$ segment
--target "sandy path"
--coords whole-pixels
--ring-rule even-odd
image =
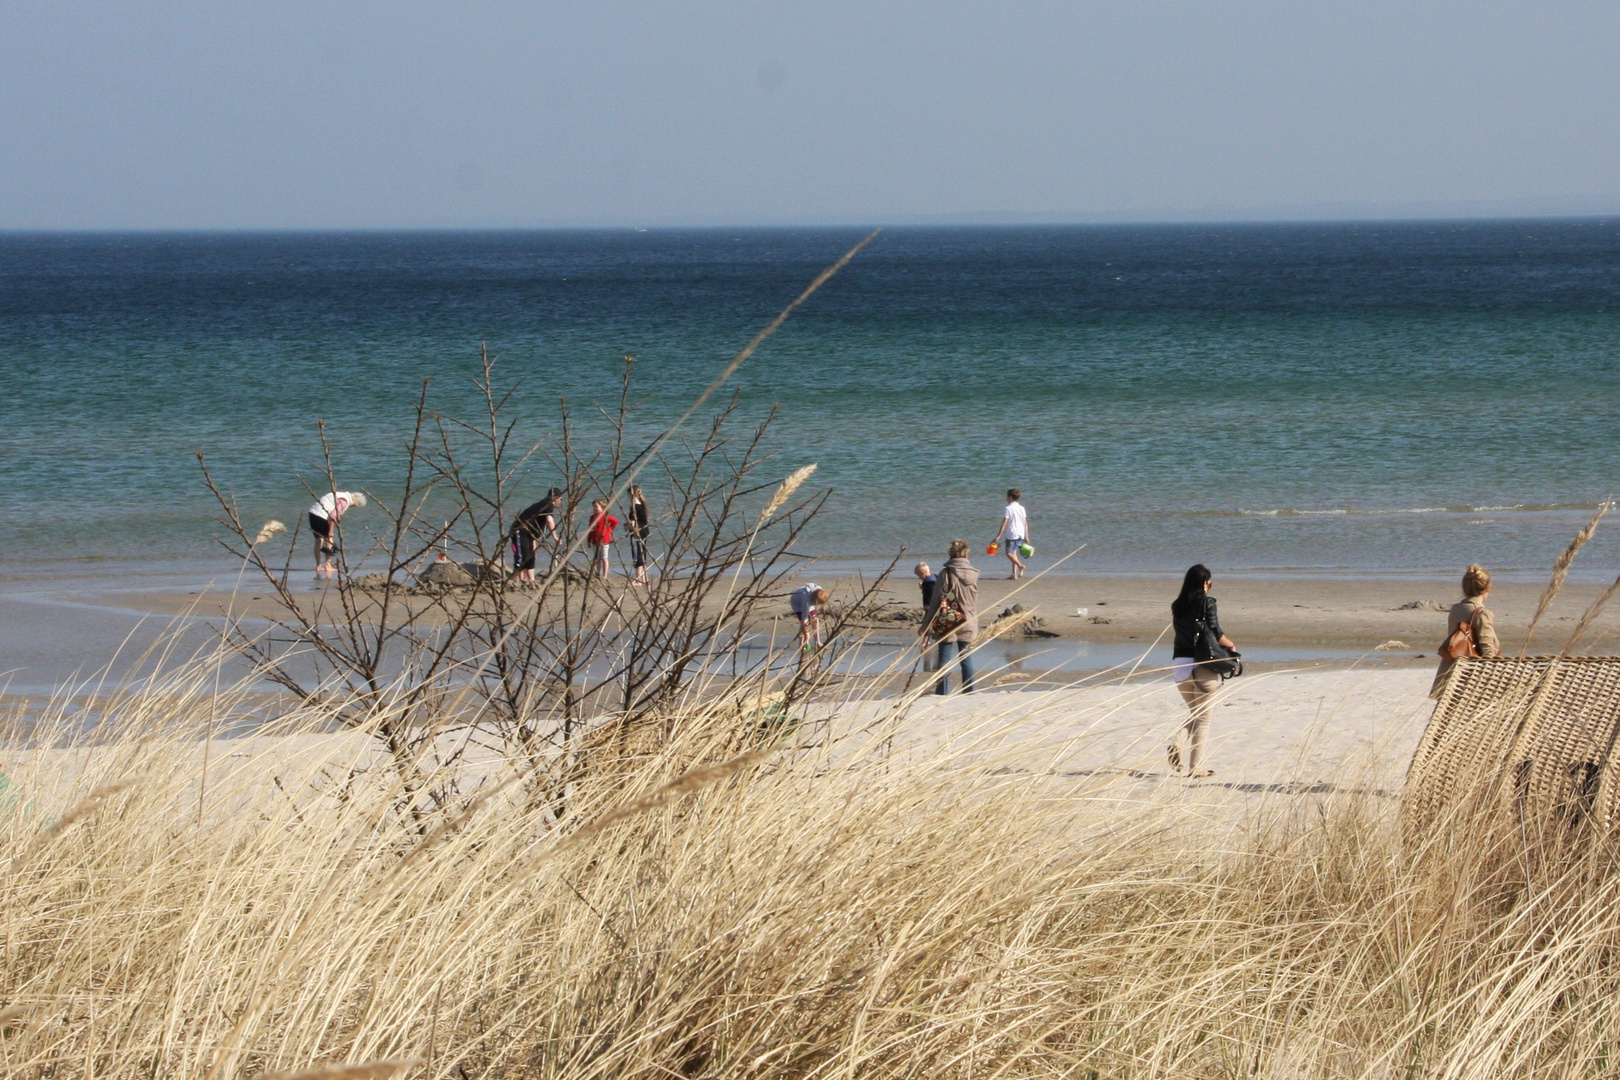
[[[1432,674],[1425,669],[1360,670],[1325,668],[1308,670],[1283,669],[1233,680],[1224,685],[1213,707],[1206,764],[1219,774],[1211,781],[1186,781],[1191,784],[1239,785],[1325,782],[1341,778],[1345,769],[1376,764],[1378,781],[1398,786],[1434,703],[1427,698]],[[1027,766],[1064,770],[1107,769],[1137,771],[1149,780],[1170,776],[1164,748],[1188,714],[1175,686],[1166,677],[1143,681],[1037,691],[958,694],[919,702],[907,726],[915,735],[964,743],[1000,727],[1008,737],[1028,743],[1016,755]]]
[[[897,726],[891,718],[895,701],[875,701],[838,708],[834,726],[846,734],[845,755],[878,739],[903,756],[949,748],[963,765],[1058,777],[1118,776],[1138,787],[1231,794],[1304,793],[1330,785],[1355,785],[1395,794],[1432,708],[1428,670],[1284,669],[1228,681],[1214,705],[1206,764],[1218,773],[1213,779],[1191,780],[1170,775],[1163,748],[1188,714],[1174,686],[1165,678],[1031,690],[1000,690],[920,699]],[[255,774],[268,785],[279,772],[313,770],[316,759],[340,769],[382,764],[376,749],[352,734],[285,737],[250,736],[215,740],[210,755],[216,770]],[[77,772],[88,750],[45,753],[68,773]],[[12,755],[13,765],[35,756],[24,752]]]
[[[1432,711],[1429,670],[1320,668],[1311,670],[1281,669],[1228,682],[1214,708],[1204,764],[1216,771],[1212,778],[1190,779],[1170,772],[1164,749],[1188,713],[1173,685],[1166,679],[1030,691],[991,691],[920,702],[890,743],[899,756],[924,758],[949,746],[957,766],[1005,776],[1009,783],[1035,783],[1043,797],[1073,803],[1076,813],[1145,813],[1181,829],[1206,830],[1217,840],[1238,831],[1269,828],[1282,815],[1310,814],[1319,802],[1343,797],[1369,797],[1377,814],[1395,812],[1409,761]],[[875,706],[866,706],[873,733],[889,734]]]

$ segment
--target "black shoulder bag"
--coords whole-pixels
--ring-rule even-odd
[[[1199,667],[1218,675],[1223,681],[1240,675],[1244,672],[1240,654],[1221,645],[1216,635],[1211,631],[1206,617],[1201,615],[1195,622],[1194,659]]]

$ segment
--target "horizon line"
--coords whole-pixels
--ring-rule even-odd
[[[50,226],[0,226],[0,236],[31,235],[165,235],[490,233],[787,231],[843,229],[1006,228],[1119,228],[1329,226],[1349,226],[1600,222],[1620,218],[1620,210],[1576,213],[1447,213],[1374,215],[1243,217],[1149,217],[1082,218],[1035,214],[950,214],[885,218],[787,222],[508,224],[288,225]]]

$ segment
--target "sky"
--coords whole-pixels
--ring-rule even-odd
[[[1555,2],[1083,2],[844,2],[412,2],[0,0],[0,229],[343,229],[1227,220],[1620,213],[1620,5],[1608,0]]]

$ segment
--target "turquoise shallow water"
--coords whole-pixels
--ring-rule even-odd
[[[779,405],[779,471],[814,460],[836,496],[806,549],[836,560],[873,560],[903,547],[934,554],[955,534],[982,544],[994,528],[1004,487],[1024,488],[1042,559],[1085,543],[1076,571],[1171,570],[1198,559],[1220,567],[1328,573],[1448,572],[1468,561],[1539,575],[1600,499],[1620,487],[1620,221],[1369,225],[889,230],[808,304],[736,378],[748,418]],[[636,354],[646,430],[679,411],[752,333],[861,233],[825,230],[511,234],[0,236],[0,572],[109,561],[210,565],[215,528],[193,455],[203,451],[252,519],[298,516],[307,502],[299,477],[320,474],[314,421],[326,419],[346,482],[381,489],[394,477],[411,397],[428,376],[439,407],[462,412],[476,405],[464,383],[486,342],[507,375],[526,380],[514,402],[527,438],[553,431],[556,398],[567,397],[591,439],[590,402],[614,397],[620,356]],[[1620,570],[1620,529],[1599,535],[1580,567],[1592,578]]]

